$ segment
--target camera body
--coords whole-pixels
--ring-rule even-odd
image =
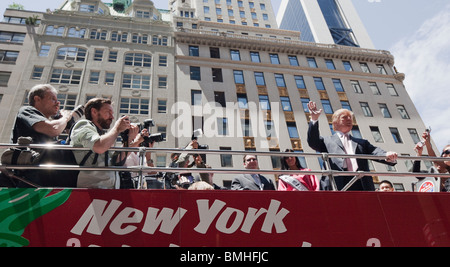
[[[148,147],[150,143],[156,142],[160,142],[164,141],[164,139],[161,133],[157,133],[153,134],[150,134],[150,136],[146,137],[144,137],[144,142],[141,143],[141,147],[142,146]],[[140,133],[143,129],[147,129],[149,133],[150,133],[150,128],[154,127],[155,125],[153,121],[153,119],[147,119],[143,122],[136,125],[139,127],[139,128]],[[128,140],[129,130],[123,131],[125,132],[120,133],[122,140]]]

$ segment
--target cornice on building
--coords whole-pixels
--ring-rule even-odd
[[[368,62],[372,62],[378,64],[387,64],[390,66],[394,66],[394,58],[389,51],[383,50],[377,50],[353,47],[343,46],[332,44],[323,44],[308,42],[293,40],[282,39],[254,36],[223,32],[209,31],[198,29],[190,29],[182,28],[175,32],[176,42],[201,45],[217,46],[242,49],[265,51],[277,53],[298,54],[314,57],[319,57],[332,58],[344,60],[351,60]]]

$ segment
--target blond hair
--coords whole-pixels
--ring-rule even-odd
[[[354,113],[351,111],[347,109],[338,109],[332,116],[332,120],[333,130],[337,131],[336,130],[336,125],[338,121],[341,116],[342,115],[346,113],[350,115],[352,118],[353,120],[354,116]]]

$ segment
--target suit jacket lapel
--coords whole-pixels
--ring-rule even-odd
[[[244,174],[244,177],[248,180],[254,184],[259,188],[259,186],[256,182],[252,176],[253,175],[248,174]]]
[[[345,149],[342,142],[340,138],[337,134],[335,134],[331,136],[332,139],[334,143],[338,145],[338,148],[339,146],[342,150],[344,154],[345,153]],[[330,153],[334,153],[336,152],[332,152]]]

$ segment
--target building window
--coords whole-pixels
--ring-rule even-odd
[[[291,104],[290,99],[289,97],[281,96],[280,98],[283,111],[287,111],[290,112],[292,111],[292,107]]]
[[[137,10],[135,14],[136,18],[141,18],[146,19],[150,18],[150,12],[146,11]]]
[[[196,106],[201,106],[202,104],[202,92],[199,90],[191,90],[191,105]]]
[[[228,122],[227,118],[217,118],[217,123],[218,135],[223,136],[227,136],[228,134]]]
[[[189,56],[192,56],[199,57],[199,47],[197,46],[189,46]]]
[[[221,167],[233,167],[232,159],[232,155],[230,154],[222,154],[220,155],[221,163]],[[220,150],[229,151],[233,150],[232,149],[231,147],[219,147]]]
[[[321,101],[325,114],[332,114],[334,113],[331,105],[330,100],[326,99],[325,100],[321,100]]]
[[[396,144],[397,143],[403,143],[402,139],[401,138],[400,134],[397,128],[390,128],[392,127],[389,128],[392,136]]]
[[[200,81],[201,79],[200,67],[194,66],[190,66],[190,80],[195,80]]]
[[[53,69],[51,76],[50,83],[65,84],[80,84],[82,72],[81,70],[57,69]]]
[[[132,43],[141,44],[147,44],[148,42],[148,35],[146,34],[141,35],[141,34],[134,33],[132,36]]]
[[[289,57],[288,55],[289,61],[291,66],[299,66],[298,60],[296,56],[289,55]]]
[[[102,40],[106,40],[107,32],[108,31],[104,30],[100,31],[96,29],[92,29],[90,35],[90,39]]]
[[[303,76],[294,76],[295,81],[298,89],[306,89],[306,87]]]
[[[230,52],[231,60],[238,61],[242,60],[240,58],[240,54],[239,50],[230,50]]]
[[[159,66],[163,67],[167,67],[167,56],[165,55],[159,55]]]
[[[115,73],[113,72],[106,72],[105,80],[105,84],[108,85],[114,85],[115,77]]]
[[[271,63],[274,64],[280,64],[280,63],[279,59],[278,54],[269,54]]]
[[[369,68],[367,64],[368,63],[360,63],[361,68],[364,73],[371,73]]]
[[[123,74],[122,88],[127,89],[134,89],[149,90],[150,88],[150,75],[145,75],[127,74]]]
[[[363,94],[362,88],[361,87],[359,83],[359,81],[351,81],[352,88],[354,89],[354,92],[359,94]]]
[[[318,68],[315,58],[308,57],[307,60],[309,67],[314,68]]]
[[[8,84],[11,74],[11,72],[0,72],[0,85],[1,87],[5,87],[9,85]]]
[[[86,35],[86,29],[77,29],[76,27],[73,27],[69,28],[67,36],[73,38],[79,38],[84,39]]]
[[[380,64],[377,64],[378,73],[381,74],[387,75],[386,68],[385,70],[384,65]]]
[[[399,95],[393,84],[387,84],[387,88],[391,96],[399,96]]]
[[[368,103],[366,102],[360,102],[361,107],[364,114],[364,116],[369,117],[373,117],[373,115],[370,108]]]
[[[15,63],[19,55],[19,52],[17,51],[8,51],[0,50],[0,62],[3,63]]]
[[[75,94],[69,94],[61,93],[57,95],[57,98],[60,103],[60,109],[69,110],[73,110],[75,107],[77,95]]]
[[[215,102],[219,104],[222,107],[226,107],[225,93],[223,92],[215,91],[214,94]]]
[[[264,122],[265,124],[265,128],[266,136],[269,137],[276,137],[276,133],[273,121],[269,121],[265,120]]]
[[[74,47],[64,47],[58,49],[56,58],[59,60],[70,60],[80,62],[84,62],[86,57],[87,51],[86,49]]]
[[[48,57],[50,51],[51,45],[46,45],[45,44],[41,45],[41,46],[39,54],[39,57]]]
[[[260,63],[261,62],[259,52],[250,52],[251,61],[256,63]]]
[[[267,85],[265,83],[264,74],[261,72],[256,72],[254,73],[256,85],[263,86]]]
[[[92,84],[98,84],[99,82],[100,75],[100,71],[92,71],[90,72],[89,83]]]
[[[297,130],[296,123],[294,122],[287,122],[288,133],[289,133],[290,138],[299,138],[299,135]]]
[[[111,50],[109,53],[108,62],[117,62],[118,52],[119,51],[115,51]]]
[[[271,109],[270,104],[269,97],[266,95],[259,95],[259,100],[261,109],[264,110],[269,110]]]
[[[33,70],[32,76],[31,78],[35,80],[40,80],[42,78],[44,67],[39,66],[35,66]]]
[[[158,88],[163,89],[167,89],[167,76],[158,76]]]
[[[95,7],[96,7],[95,5],[81,4],[79,10],[80,12],[93,13],[95,12]]]
[[[223,82],[222,69],[218,68],[212,68],[212,76],[213,82]]]
[[[317,90],[325,90],[325,87],[323,81],[321,77],[314,77],[314,80]]]
[[[309,111],[308,104],[310,101],[310,99],[308,98],[301,98],[301,101],[303,109],[304,112],[309,114]]]
[[[378,87],[376,83],[374,82],[369,82],[369,86],[371,89],[374,95],[381,95],[381,92],[380,92]]]
[[[151,55],[146,54],[142,53],[129,53],[125,55],[125,65],[139,67],[151,67],[151,63],[152,59]]]
[[[248,109],[248,100],[246,94],[238,94],[237,96],[238,104],[240,109]]]
[[[416,129],[409,128],[408,130],[412,139],[414,143],[415,144],[416,144],[421,141],[421,140],[418,134]]]
[[[210,47],[210,57],[212,58],[216,58],[220,59],[220,52],[219,48],[215,47]]]
[[[63,27],[56,27],[52,25],[48,25],[46,29],[45,35],[56,36],[63,36],[65,28]]]
[[[344,88],[343,87],[340,79],[332,79],[332,81],[337,92],[344,92]]]
[[[346,109],[352,111],[350,103],[347,101],[340,101],[343,109]]]
[[[286,87],[285,81],[284,79],[284,75],[282,74],[275,74],[275,78],[277,86],[280,87]]]
[[[167,113],[167,100],[158,99],[158,113]]]
[[[234,76],[235,84],[245,84],[244,76],[243,75],[243,71],[241,70],[234,70],[233,72]]]
[[[347,71],[353,71],[353,69],[351,63],[348,61],[343,61],[344,69]]]
[[[104,50],[102,49],[95,49],[94,56],[94,61],[102,61],[103,59],[103,54]]]
[[[370,129],[371,131],[375,142],[379,143],[383,143],[384,141],[382,137],[381,133],[378,127],[374,126],[370,126]]]
[[[111,40],[117,42],[127,42],[128,37],[128,33],[127,32],[121,33],[120,31],[120,33],[116,31],[113,31],[111,35]]]
[[[332,70],[336,70],[334,63],[332,59],[325,59],[325,62],[328,69]]]
[[[386,104],[379,104],[379,106],[380,110],[383,115],[384,118],[392,118],[392,117]]]
[[[410,119],[410,117],[404,105],[397,105],[397,109],[400,114],[403,120],[404,119]]]
[[[150,114],[149,113],[149,100],[147,99],[135,98],[121,98],[120,101],[120,113],[123,114],[146,115]]]

